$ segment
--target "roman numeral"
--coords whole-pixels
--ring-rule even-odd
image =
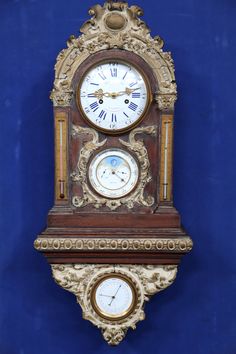
[[[117,77],[117,68],[112,68],[110,69],[111,73],[112,78],[113,77]]]
[[[112,112],[112,122],[117,122],[117,118],[116,114],[113,114]]]
[[[99,107],[97,102],[92,102],[94,103],[90,104],[90,106],[94,113]]]
[[[103,110],[102,110],[99,115],[98,117],[102,119],[102,117],[104,121],[105,120],[107,113]]]
[[[86,96],[89,98],[91,98],[95,97],[95,94],[93,93],[91,93]]]
[[[136,92],[133,92],[132,94],[132,98],[140,98],[140,93]]]
[[[128,119],[129,117],[124,111],[123,113]]]
[[[98,74],[104,81],[106,78],[106,77],[103,72],[99,72]]]
[[[99,86],[99,84],[95,83],[91,83],[89,84]]]
[[[134,104],[136,103],[131,102],[128,107],[130,109],[134,111],[136,111],[136,110],[138,106],[139,105]]]
[[[128,70],[123,77],[124,80],[125,78],[128,73]]]

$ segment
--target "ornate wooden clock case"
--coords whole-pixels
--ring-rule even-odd
[[[143,11],[137,6],[128,7],[127,3],[109,1],[102,6],[96,5],[88,11],[92,17],[81,28],[82,35],[78,38],[70,37],[67,49],[61,51],[57,59],[54,87],[51,96],[54,106],[55,132],[55,203],[48,215],[48,226],[35,241],[35,248],[44,254],[51,265],[54,278],[59,285],[75,294],[83,312],[83,317],[101,329],[104,338],[109,344],[116,345],[123,339],[129,327],[134,329],[137,322],[144,319],[144,303],[153,295],[171,285],[175,278],[181,257],[192,249],[192,242],[181,226],[179,214],[173,206],[172,189],[173,112],[176,99],[176,87],[173,61],[169,52],[162,52],[163,42],[159,36],[152,38],[146,24],[139,19]]]

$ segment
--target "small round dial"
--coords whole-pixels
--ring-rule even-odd
[[[101,316],[109,319],[119,319],[128,316],[133,309],[135,305],[135,293],[134,288],[130,280],[125,277],[114,274],[103,278],[99,281],[92,292],[92,304],[96,312]]]
[[[78,94],[78,102],[83,114],[90,123],[97,128],[103,131],[114,133],[127,130],[138,122],[144,115],[147,109],[149,102],[149,92],[147,83],[142,73],[135,67],[129,63],[117,60],[113,62],[106,62],[100,63],[87,71],[82,80]]]
[[[123,150],[117,149],[111,149],[100,152],[91,162],[89,168],[89,180],[93,188],[100,194],[105,197],[112,198],[119,198],[126,195],[134,189],[138,180],[139,172],[138,166],[135,159],[127,152]]]

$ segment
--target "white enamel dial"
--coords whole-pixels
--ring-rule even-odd
[[[83,77],[78,96],[79,104],[84,114],[91,124],[98,128],[109,132],[113,132],[126,130],[138,122],[145,114],[149,101],[147,85],[143,76],[135,67],[122,61],[117,60],[110,62],[105,62],[91,68]]]
[[[136,161],[128,152],[118,149],[112,148],[101,152],[93,158],[90,164],[89,169],[89,180],[93,188],[100,194],[105,197],[112,198],[119,198],[127,194],[132,191],[135,187],[138,180],[139,175],[139,171],[138,166]]]
[[[110,318],[119,318],[128,315],[132,309],[134,305],[135,301],[134,295],[134,291],[130,283],[125,279],[116,275],[112,276],[112,275],[99,282],[94,292],[92,302],[94,306],[96,311],[101,315]]]

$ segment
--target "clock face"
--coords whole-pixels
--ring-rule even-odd
[[[136,160],[127,152],[123,150],[117,149],[112,148],[101,152],[94,157],[90,164],[89,169],[89,180],[93,188],[101,195],[105,197],[112,198],[118,198],[122,197],[126,195],[134,189],[138,180],[139,174],[139,169]]]
[[[116,61],[103,62],[96,65],[87,71],[82,80],[77,97],[79,106],[81,109],[85,118],[95,127],[103,131],[112,133],[121,132],[129,129],[139,122],[146,112],[150,101],[150,96],[147,83],[142,73],[137,68],[130,64],[123,61],[116,60]]]
[[[101,316],[109,319],[119,319],[128,316],[133,309],[135,305],[135,293],[134,288],[130,280],[126,279],[125,277],[114,274],[106,277],[99,281],[92,292],[92,304],[96,312]]]

